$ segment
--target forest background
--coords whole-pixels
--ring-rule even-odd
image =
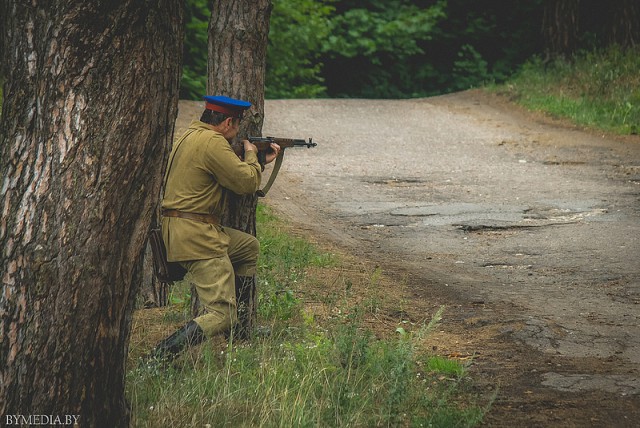
[[[609,3],[592,0],[555,1],[551,0],[358,0],[274,0],[270,24],[265,98],[406,98],[431,96],[507,80],[529,60],[544,64],[559,58],[569,59],[576,53],[601,49],[614,44],[627,46],[635,44],[638,31],[638,6],[624,0],[614,7]],[[181,99],[200,99],[206,91],[207,61],[207,30],[212,0],[187,0],[185,18],[187,22],[181,95]]]

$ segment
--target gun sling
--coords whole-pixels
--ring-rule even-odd
[[[285,150],[283,149],[277,156],[275,161],[274,166],[270,175],[267,183],[264,188],[257,191],[257,195],[260,197],[264,197],[267,193],[271,187],[277,176],[283,160]]]

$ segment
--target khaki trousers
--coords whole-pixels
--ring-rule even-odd
[[[231,228],[223,228],[223,232],[230,237],[227,254],[217,258],[180,262],[188,271],[190,275],[190,280],[195,286],[200,302],[204,308],[204,314],[194,319],[207,337],[229,331],[237,320],[237,314],[235,288],[235,276],[255,276],[259,249],[259,242],[254,236]]]

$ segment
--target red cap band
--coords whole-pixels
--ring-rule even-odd
[[[206,109],[218,112],[234,117],[241,117],[242,113],[242,111],[230,109],[220,105],[209,103],[208,102],[204,104]]]

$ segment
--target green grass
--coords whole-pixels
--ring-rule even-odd
[[[305,270],[311,267],[327,267],[337,263],[336,256],[332,254],[320,252],[308,242],[302,238],[291,236],[283,230],[283,226],[277,219],[264,205],[259,205],[257,210],[258,238],[260,242],[261,250],[258,269],[259,293],[259,316],[266,319],[281,320],[287,320],[300,310],[294,291],[305,274]]]
[[[177,365],[160,372],[141,368],[132,368],[127,375],[127,394],[132,410],[132,427],[172,426],[177,427],[347,427],[406,426],[471,427],[481,422],[485,409],[474,403],[464,365],[459,362],[425,353],[420,345],[442,316],[442,308],[429,323],[409,332],[399,327],[390,339],[380,339],[366,327],[365,318],[371,314],[367,307],[351,306],[345,300],[337,299],[335,315],[320,322],[307,310],[299,293],[310,284],[319,284],[324,280],[323,272],[342,268],[342,262],[338,256],[321,251],[302,238],[291,236],[280,222],[264,206],[259,207],[258,227],[261,244],[259,318],[261,324],[270,324],[273,333],[268,337],[255,340],[250,344],[212,345],[207,342],[178,360]],[[369,277],[377,281],[381,273],[375,272]]]
[[[637,134],[640,130],[640,48],[624,50],[612,46],[606,50],[579,54],[570,61],[560,59],[550,63],[544,63],[539,59],[530,60],[513,79],[495,89],[500,93],[506,94],[516,101],[529,109],[543,111],[557,117],[567,118],[578,124],[619,134]]]

